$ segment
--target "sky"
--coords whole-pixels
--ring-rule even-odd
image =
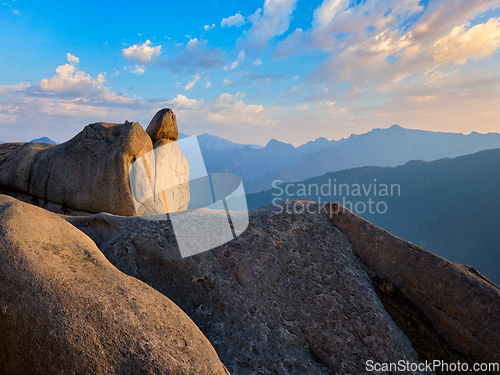
[[[264,145],[273,138],[297,146],[319,137],[337,139],[397,124],[406,128],[469,134],[473,131],[484,133],[500,131],[500,0],[330,0],[162,1],[100,1],[72,2],[5,0],[0,6],[0,142],[26,141],[46,135],[58,143],[70,139],[90,123],[136,121],[145,127],[159,109],[167,107],[174,110],[180,132],[191,135],[208,133],[236,142]]]

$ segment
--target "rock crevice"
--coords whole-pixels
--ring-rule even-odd
[[[469,360],[479,363],[500,363],[500,352],[496,349],[500,347],[500,288],[485,278],[476,271],[472,272],[468,266],[458,265],[399,238],[372,224],[350,211],[338,203],[331,203],[327,212],[330,221],[345,234],[353,246],[353,250],[366,264],[378,278],[387,280],[395,286],[421,310],[439,333],[453,349],[466,355]]]

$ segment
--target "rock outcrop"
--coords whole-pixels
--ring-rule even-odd
[[[5,144],[0,146],[0,192],[11,195],[54,212],[75,215],[105,212],[125,216],[141,215],[136,211],[137,205],[132,194],[129,182],[129,170],[136,159],[149,155],[152,179],[144,183],[151,185],[155,202],[163,197],[162,192],[157,200],[159,185],[169,201],[168,213],[186,209],[189,201],[189,165],[178,146],[172,141],[177,139],[178,132],[174,113],[169,109],[159,111],[150,124],[156,124],[153,140],[136,121],[122,124],[98,123],[87,125],[83,131],[67,142],[55,146],[42,143],[16,144]],[[153,141],[157,144],[153,152]]]
[[[500,287],[488,280],[472,267],[456,264],[401,239],[370,223],[347,209],[338,203],[332,203],[328,209],[331,222],[349,238],[355,252],[379,278],[387,280],[401,290],[429,319],[435,328],[453,348],[463,353],[472,360],[478,363],[500,363]]]
[[[210,343],[186,314],[167,298],[152,288],[134,278],[125,275],[109,263],[96,246],[87,236],[56,215],[39,208],[2,195],[0,199],[0,373],[5,375],[32,374],[200,374],[228,374]]]
[[[168,108],[164,108],[157,112],[151,121],[146,130],[148,134],[151,138],[153,142],[155,142],[161,139],[177,141],[178,137],[178,129],[177,124],[176,117],[172,110]]]
[[[216,249],[187,258],[181,259],[170,221],[150,221],[139,218],[126,218],[102,214],[81,218],[66,219],[91,237],[109,260],[122,271],[144,281],[171,299],[191,317],[209,339],[224,363],[232,374],[366,374],[365,363],[369,359],[379,362],[396,362],[400,360],[418,363],[418,358],[409,341],[386,312],[375,292],[366,267],[355,255],[347,238],[328,221],[327,216],[318,212],[298,214],[276,213],[274,207],[269,206],[250,213],[250,224],[247,230],[236,239]],[[214,211],[199,209],[200,215],[215,215]]]

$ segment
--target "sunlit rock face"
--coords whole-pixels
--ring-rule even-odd
[[[125,216],[143,215],[148,210],[152,213],[176,212],[187,208],[189,201],[189,164],[175,141],[178,133],[174,113],[170,110],[161,110],[153,119],[150,125],[154,124],[151,138],[138,122],[126,122],[122,124],[116,124],[100,122],[88,125],[71,140],[55,146],[43,143],[15,144],[4,144],[0,146],[0,192],[42,207],[54,212],[72,215],[85,215],[104,212]],[[135,186],[130,185],[129,174],[138,160],[143,170],[141,175],[142,181],[134,181]],[[143,191],[139,195],[143,200],[134,199],[132,190]]]
[[[172,142],[166,143],[143,155],[134,162],[130,170],[130,185],[131,191],[134,201],[135,208],[137,216],[145,216],[158,215],[186,210],[188,206],[190,198],[189,181],[189,164],[176,142]]]
[[[228,373],[211,344],[189,317],[169,299],[144,283],[117,270],[105,257],[90,238],[57,215],[0,194],[0,375],[34,374],[121,374],[125,375],[146,374],[185,375],[213,374],[224,375]],[[108,215],[117,218],[122,216]]]
[[[146,130],[148,134],[151,138],[154,143],[158,140],[164,139],[176,141],[178,138],[178,129],[177,124],[176,117],[172,110],[168,108],[164,108],[157,112],[151,121]]]

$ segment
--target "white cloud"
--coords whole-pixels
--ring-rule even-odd
[[[132,61],[133,60],[139,61],[145,64],[151,62],[152,58],[159,55],[161,52],[161,45],[157,46],[152,46],[152,41],[148,40],[141,45],[133,45],[129,47],[122,50],[123,56]]]
[[[471,28],[469,23],[453,27],[450,33],[439,39],[433,45],[432,53],[435,61],[441,63],[454,62],[460,64],[464,64],[469,58],[476,59],[482,58],[490,55],[496,52],[500,47],[500,18],[492,18],[485,23],[477,24]]]
[[[268,41],[276,36],[282,35],[289,27],[292,14],[296,7],[297,0],[266,0],[264,4],[263,10],[259,8],[249,19],[252,23],[252,27],[245,33],[250,47],[257,49],[264,49]]]
[[[228,93],[224,93],[214,100],[215,101],[210,102],[210,106],[207,108],[208,112],[206,116],[206,120],[221,125],[236,125],[243,128],[250,126],[252,127],[269,125],[274,122],[270,119],[266,118],[266,109],[261,105],[246,104],[241,100],[239,95],[232,95]]]
[[[0,123],[0,131],[6,140],[28,140],[41,135],[49,136],[54,135],[59,142],[74,136],[86,123],[109,119],[126,120],[123,116],[132,114],[145,104],[141,101],[130,97],[125,94],[113,92],[110,88],[104,86],[106,74],[101,72],[95,79],[71,64],[67,63],[56,68],[56,74],[49,78],[43,78],[37,83],[22,83],[10,86],[0,86],[0,119],[11,125],[5,126]],[[78,57],[68,54],[67,59],[75,65],[78,61]]]
[[[454,26],[463,24],[472,19],[477,15],[485,12],[489,9],[498,7],[500,4],[497,0],[477,0],[473,1],[467,0],[450,0],[446,1],[438,1],[430,2],[424,13],[412,31],[416,41],[424,41],[434,39],[447,32]]]
[[[259,59],[258,59],[254,61],[254,65],[257,66],[261,66],[262,64],[261,60]]]
[[[135,65],[134,67],[130,66],[125,67],[125,69],[131,73],[138,75],[142,75],[145,71],[145,66],[143,65]]]
[[[9,86],[4,86],[0,85],[0,95],[7,95],[13,93],[25,91],[32,86],[28,83],[20,83],[20,84]]]
[[[108,88],[103,86],[98,86],[89,97],[93,100],[97,102],[102,102],[110,104],[111,103],[116,104],[129,105],[133,104],[136,100],[132,98],[126,97],[128,96],[122,94],[118,94],[112,91]]]
[[[177,97],[165,103],[170,104],[174,107],[174,111],[176,109],[182,110],[195,108],[199,103],[196,99],[189,99],[185,96],[178,93]]]
[[[221,27],[229,27],[234,26],[238,27],[243,25],[245,22],[245,18],[238,12],[233,16],[227,17],[229,18],[224,18],[221,22]]]
[[[205,89],[211,88],[210,87],[212,83],[210,82],[206,82],[205,87]]]
[[[68,62],[72,65],[76,65],[79,64],[79,58],[75,56],[70,54],[71,53],[67,53],[67,58]]]
[[[349,3],[349,1],[345,0],[324,0],[322,4],[314,11],[314,22],[316,27],[320,29],[326,28],[335,17],[338,13],[340,11],[344,10]]]
[[[89,92],[94,87],[104,83],[105,79],[105,75],[100,73],[95,80],[89,75],[82,71],[74,71],[76,70],[74,66],[67,63],[56,68],[56,75],[50,78],[45,78],[41,80],[38,86],[39,90],[44,92],[61,93],[68,93],[72,92],[77,95],[81,95]]]
[[[424,6],[420,0],[388,0],[383,2],[365,1],[355,5],[349,0],[325,0],[314,12],[313,21],[309,30],[296,29],[280,42],[272,53],[275,58],[285,58],[297,53],[301,54],[316,49],[331,54],[310,75],[305,77],[305,83],[335,85],[345,81],[356,86],[351,90],[362,90],[377,84],[376,90],[387,91],[389,85],[411,84],[415,79],[429,79],[425,73],[435,65],[456,60],[463,62],[468,58],[477,59],[487,56],[498,50],[498,19],[493,19],[484,24],[469,27],[466,22],[479,16],[495,4],[500,4],[497,0],[480,0],[473,2],[466,0],[434,1]]]
[[[193,77],[193,80],[189,81],[187,85],[184,88],[185,91],[189,90],[195,86],[196,82],[201,78],[197,75]]]
[[[232,81],[228,80],[229,79],[224,79],[223,84],[224,86],[228,86],[232,85]]]
[[[232,69],[234,69],[239,66],[240,63],[244,60],[245,56],[245,51],[243,50],[241,50],[238,55],[237,59],[232,63],[231,68]]]
[[[25,100],[29,101],[43,93],[43,97],[50,93],[50,99],[67,100],[84,100],[88,102],[102,102],[118,104],[130,104],[136,100],[114,92],[104,86],[106,73],[99,73],[95,79],[83,71],[76,71],[76,67],[67,63],[56,68],[56,74],[52,77],[48,78],[44,78],[38,83],[31,84],[27,83],[22,83],[11,86],[0,86],[0,95],[16,94],[21,93],[25,95]],[[79,62],[79,58],[67,53],[67,59],[73,63]]]
[[[215,24],[211,24],[213,25],[205,25],[204,28],[205,31],[208,31],[215,27]]]

